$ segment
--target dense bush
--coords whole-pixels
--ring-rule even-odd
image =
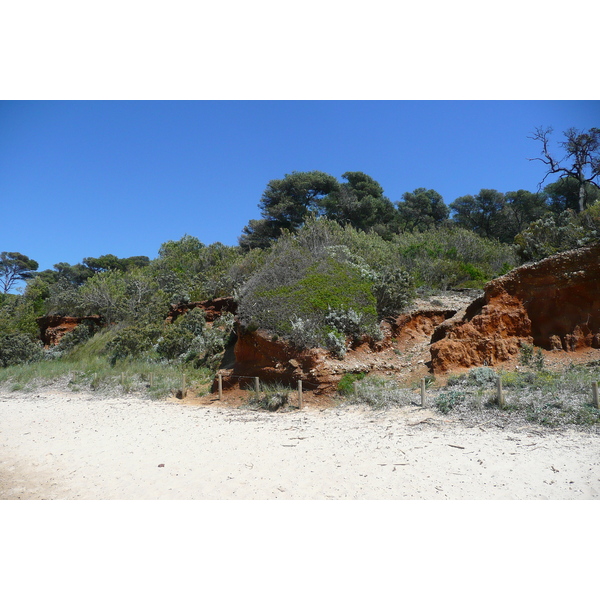
[[[337,389],[340,394],[347,396],[353,393],[354,389],[354,382],[359,381],[365,378],[366,374],[364,373],[345,373],[342,377],[338,383]]]
[[[202,340],[201,336],[194,336],[191,332],[183,330],[174,326],[166,328],[166,329],[159,339],[156,345],[156,352],[161,357],[170,360],[178,359],[192,352],[199,352],[201,349]]]
[[[517,246],[519,255],[523,261],[537,261],[559,252],[577,248],[600,240],[600,203],[596,203],[584,211],[578,214],[570,209],[558,214],[550,214],[532,223],[514,239]]]
[[[446,414],[456,407],[459,404],[464,401],[466,396],[465,392],[464,392],[455,389],[441,392],[437,397],[436,402],[436,406],[441,413]]]
[[[287,236],[282,241],[278,242],[270,258],[261,270],[255,274],[240,292],[239,316],[245,325],[255,323],[273,333],[289,337],[299,347],[333,344],[337,349],[341,340],[339,334],[354,336],[365,334],[374,334],[377,328],[377,308],[371,281],[359,268],[338,255],[327,253],[327,246],[319,245],[315,236],[306,236],[304,240]]]
[[[128,358],[137,358],[150,351],[157,342],[161,332],[159,328],[155,326],[149,326],[131,325],[120,330],[114,338],[107,344],[106,348],[110,355],[111,364],[115,364],[117,360]]]
[[[230,339],[233,329],[234,320],[232,315],[227,313],[215,320],[211,326],[207,326],[204,313],[200,308],[196,308],[181,317],[173,324],[167,327],[159,339],[155,349],[160,357],[173,360],[193,361],[196,366],[205,366],[212,368],[217,364]]]
[[[372,289],[374,295],[376,299],[378,313],[381,318],[398,315],[407,308],[414,296],[413,278],[405,270],[398,268],[385,268],[376,276]]]
[[[0,333],[23,333],[32,338],[39,336],[39,329],[35,318],[40,315],[40,311],[36,309],[36,305],[35,301],[24,295],[0,294]]]
[[[151,264],[149,269],[158,286],[166,295],[171,303],[199,301],[232,294],[236,283],[228,274],[235,264],[243,260],[240,247],[227,246],[219,242],[206,246],[199,239],[185,234],[180,240],[164,242],[159,250],[159,256]]]
[[[30,336],[22,333],[15,332],[0,334],[0,366],[5,367],[32,362],[41,359],[42,355],[42,350],[41,343],[33,341]]]
[[[514,247],[491,239],[484,238],[468,230],[457,227],[447,226],[436,229],[394,237],[393,241],[399,254],[399,265],[413,275],[416,285],[436,289],[445,289],[455,287],[480,287],[491,278],[504,274],[519,264],[519,260]]]

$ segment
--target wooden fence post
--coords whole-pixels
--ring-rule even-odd
[[[299,409],[301,410],[303,407],[302,385],[302,380],[298,380],[298,391]]]
[[[260,393],[260,384],[259,377],[255,377],[255,391],[257,395]]]
[[[220,372],[218,375],[218,396],[219,400],[222,400],[222,390],[223,392],[222,383],[222,375]]]
[[[358,392],[358,381],[354,381],[353,384],[353,388],[354,394],[357,394]]]
[[[182,397],[185,397],[186,395],[186,379],[185,374],[182,374]]]
[[[124,372],[122,372],[121,375],[121,385],[124,386]]]
[[[421,381],[421,407],[424,407],[425,405],[425,378],[422,378]]]
[[[596,406],[596,408],[600,409],[600,400],[598,392],[598,383],[593,381],[592,385],[592,389],[594,402]]]
[[[497,382],[497,391],[498,403],[500,408],[504,408],[505,404],[505,400],[502,388],[502,384],[501,379],[502,378],[498,377]]]
[[[149,384],[151,388],[153,385],[153,374],[154,373],[150,372],[149,377]]]

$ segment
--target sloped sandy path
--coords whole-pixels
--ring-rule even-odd
[[[556,432],[530,427],[465,426],[415,406],[379,413],[356,407],[269,414],[240,409],[188,405],[132,397],[108,398],[76,393],[44,391],[28,395],[16,392],[0,394],[0,499],[297,499],[600,499],[600,435],[571,430]]]

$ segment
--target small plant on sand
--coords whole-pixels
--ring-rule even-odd
[[[545,367],[545,360],[541,349],[539,348],[538,348],[535,354],[535,356],[533,360],[533,366],[536,371],[543,371]]]
[[[289,401],[291,394],[291,390],[288,388],[280,384],[263,384],[261,391],[253,394],[248,404],[252,407],[259,409],[267,410],[272,412],[289,407]]]
[[[523,366],[530,366],[533,358],[533,353],[534,349],[532,345],[526,343],[522,343],[519,353],[519,363]]]
[[[453,389],[443,392],[439,394],[436,400],[436,406],[440,412],[446,414],[452,410],[455,406],[464,401],[466,396],[465,392]]]
[[[354,382],[359,381],[365,378],[366,373],[345,373],[340,380],[337,387],[337,391],[342,395],[347,396],[353,393],[354,387]]]

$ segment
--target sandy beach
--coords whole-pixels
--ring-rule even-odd
[[[246,409],[187,404],[129,396],[114,398],[44,388],[32,393],[3,392],[0,398],[0,499],[56,499],[119,500],[200,499],[387,500],[483,500],[600,499],[600,435],[571,429],[558,431],[532,426],[465,425],[430,410],[413,406],[378,412],[361,407],[315,408],[273,414]]]

